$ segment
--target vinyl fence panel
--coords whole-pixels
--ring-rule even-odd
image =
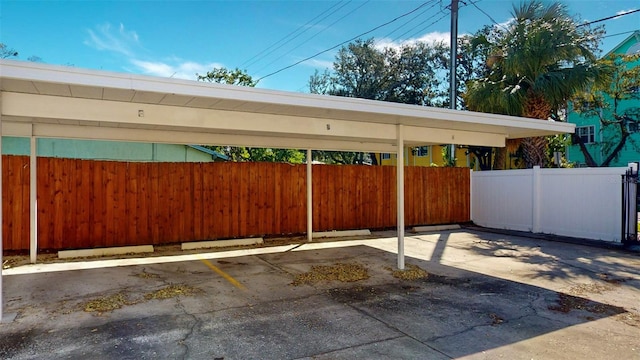
[[[472,222],[490,228],[507,229],[616,242],[621,241],[621,225],[622,207],[621,176],[627,168],[589,168],[567,169],[535,169],[477,172],[472,173]]]

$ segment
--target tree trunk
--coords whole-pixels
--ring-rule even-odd
[[[598,165],[595,161],[592,156],[589,152],[586,146],[582,140],[578,135],[574,133],[572,136],[573,142],[578,144],[581,151],[585,159],[585,163],[586,163],[588,167],[598,167]]]
[[[369,153],[369,155],[371,159],[371,164],[375,166],[378,165],[379,165],[378,160],[375,153],[371,152],[373,153]],[[380,155],[381,157],[381,152]]]
[[[524,161],[527,168],[531,168],[534,166],[546,167],[547,163],[548,140],[544,137],[535,137],[523,139],[521,145],[523,152]],[[552,107],[544,98],[541,94],[537,94],[530,91],[525,102],[524,116],[530,118],[546,120],[551,116],[552,111]]]
[[[507,150],[504,146],[499,148],[495,148],[495,154],[493,166],[493,170],[504,170],[506,166],[506,156]]]
[[[629,136],[629,132],[625,129],[625,124],[621,123],[619,125],[621,133],[621,138],[619,142],[613,150],[609,155],[603,162],[601,166],[606,167],[608,167],[613,159],[615,159],[620,151],[625,147],[626,141]]]
[[[531,168],[535,166],[546,167],[547,163],[548,140],[544,137],[533,137],[523,139],[521,145],[523,152],[523,156],[526,168]]]

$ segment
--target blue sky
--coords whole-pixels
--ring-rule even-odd
[[[381,44],[396,45],[404,41],[443,39],[448,42],[450,18],[447,6],[451,0],[391,1],[377,0],[309,1],[50,1],[0,0],[0,41],[19,52],[19,60],[37,55],[45,63],[111,71],[190,79],[195,79],[195,73],[204,73],[214,67],[241,68],[257,79],[357,36],[427,3],[417,11],[361,37],[365,39],[373,37]],[[487,24],[508,22],[515,0],[476,0],[474,6],[471,0],[463,0],[459,15],[459,34],[472,33]],[[309,76],[316,71],[331,67],[337,48],[276,74],[265,78],[257,86],[264,88],[306,92]],[[639,0],[564,0],[570,12],[584,21],[592,21],[639,8]],[[614,35],[640,29],[640,12],[602,22],[608,35],[600,49],[608,51],[630,34]]]

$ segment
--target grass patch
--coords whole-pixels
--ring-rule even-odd
[[[320,282],[332,281],[349,282],[353,282],[370,278],[369,276],[367,268],[360,264],[354,263],[338,263],[329,266],[321,265],[312,266],[310,271],[308,272],[296,275],[292,285],[297,286],[305,284],[314,284]]]
[[[392,272],[392,275],[396,278],[404,280],[414,280],[426,278],[428,277],[428,273],[421,268],[415,265],[410,264],[403,270],[395,270],[389,267],[384,268]]]
[[[192,296],[201,291],[201,290],[196,288],[185,285],[170,285],[168,286],[150,293],[145,294],[144,297],[146,300],[159,299],[167,299],[176,297],[181,296]]]

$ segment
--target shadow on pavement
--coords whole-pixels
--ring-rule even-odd
[[[626,313],[625,309],[573,295],[438,264],[449,238],[443,235],[432,253],[431,261],[407,257],[407,264],[417,265],[429,273],[427,278],[415,280],[402,280],[392,277],[390,269],[395,263],[395,254],[363,245],[228,258],[215,262],[220,269],[232,275],[247,287],[247,291],[237,290],[216,276],[198,261],[75,271],[55,274],[18,275],[5,278],[11,311],[19,312],[15,322],[0,325],[0,359],[19,359],[46,357],[142,359],[148,358],[287,359],[310,358],[445,358],[466,356],[518,344],[515,351],[520,355],[542,350],[538,343],[527,346],[520,344],[565,329]],[[77,305],[96,296],[123,291],[132,299],[169,283],[187,284],[202,290],[194,296],[142,302],[97,315],[80,312]],[[328,282],[299,286],[290,285],[294,276],[316,265],[356,261],[369,269],[370,279],[350,283]],[[485,244],[472,250],[494,257],[496,251],[519,245],[503,241]],[[63,287],[65,292],[46,295],[47,287]],[[585,335],[583,330],[580,334],[585,342],[598,339],[598,334]],[[548,256],[560,256],[549,249],[540,260],[531,256],[531,261],[543,261]],[[113,280],[100,284],[91,280],[106,276]],[[143,273],[158,275],[147,279],[131,275]],[[31,284],[29,290],[24,290],[17,284]],[[562,354],[567,350],[561,346],[554,353]],[[582,349],[584,355],[595,354],[588,349]],[[47,311],[56,312],[55,316],[47,316]]]

